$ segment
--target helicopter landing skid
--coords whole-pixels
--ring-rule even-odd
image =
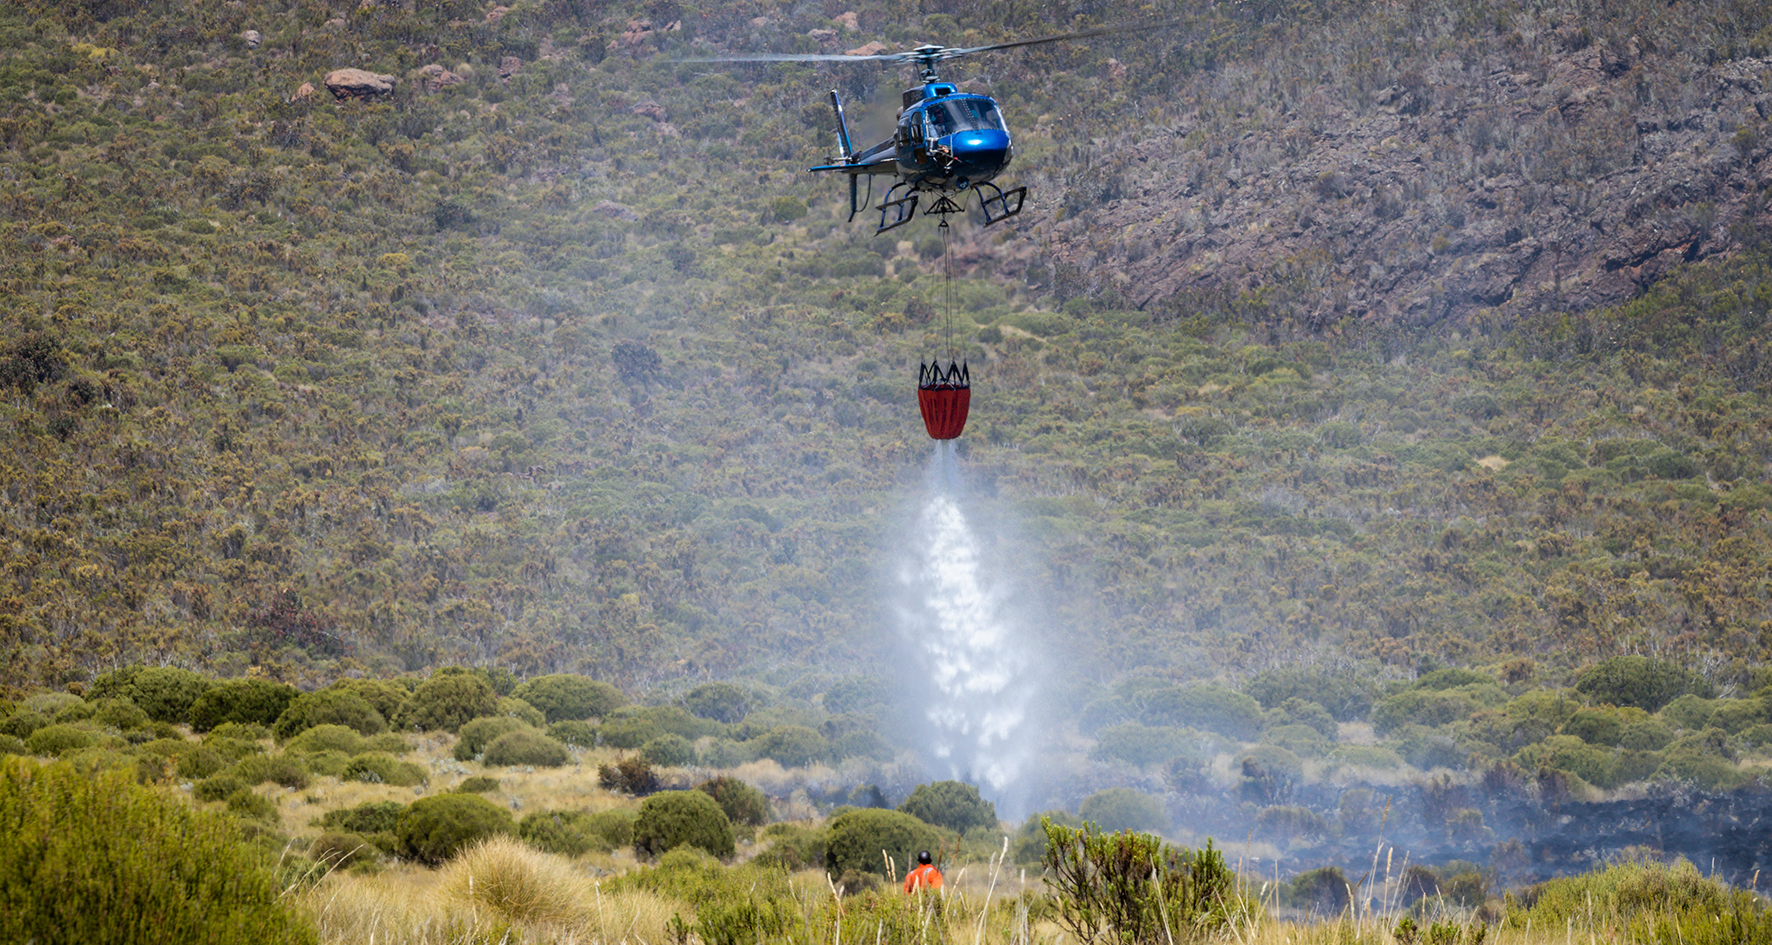
[[[985,226],[1016,215],[1022,211],[1027,193],[1027,186],[1022,186],[1006,192],[990,183],[984,183],[973,186],[979,195],[981,210],[985,217]]]
[[[969,188],[978,194],[985,226],[1022,213],[1027,193],[1025,185],[1006,192],[991,183],[978,183]],[[881,214],[880,223],[876,231],[876,235],[909,223],[917,216],[921,192],[908,182],[895,185],[877,208]],[[944,217],[964,212],[963,205],[942,192],[922,214]]]
[[[919,200],[919,192],[902,183],[894,185],[882,203],[877,208],[881,213],[881,220],[875,235],[886,232],[910,222],[915,218]],[[901,188],[907,188],[902,196],[894,197],[893,194],[899,192]]]

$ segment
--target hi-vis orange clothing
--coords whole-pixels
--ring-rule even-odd
[[[940,889],[943,884],[943,878],[941,873],[933,864],[924,864],[914,869],[907,874],[904,884],[905,893],[911,893],[921,889]]]

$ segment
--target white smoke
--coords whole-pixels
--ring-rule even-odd
[[[928,763],[947,778],[974,782],[998,804],[1000,816],[1014,816],[1024,794],[1023,767],[1030,754],[1030,713],[1037,662],[1031,639],[1018,632],[1009,597],[1009,577],[991,566],[963,509],[951,444],[938,444],[929,493],[924,497],[910,546],[900,568],[899,627],[917,668]]]

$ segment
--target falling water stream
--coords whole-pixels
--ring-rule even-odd
[[[1023,766],[1030,754],[1030,715],[1037,662],[1031,639],[1019,632],[1012,600],[1012,577],[991,559],[976,527],[969,521],[953,443],[937,443],[915,528],[899,573],[899,627],[916,668],[927,761],[941,776],[975,783],[1009,816],[1021,806]]]

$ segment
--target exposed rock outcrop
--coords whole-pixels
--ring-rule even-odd
[[[1050,172],[1070,176],[1066,205],[1044,222],[1054,252],[991,260],[1000,270],[1025,265],[1028,282],[1066,294],[1116,293],[1122,303],[1159,313],[1255,299],[1263,317],[1319,328],[1349,318],[1424,324],[1606,306],[1628,299],[1680,264],[1731,251],[1742,235],[1772,227],[1772,214],[1757,196],[1772,186],[1772,136],[1756,130],[1772,112],[1772,60],[1741,59],[1704,66],[1656,63],[1663,74],[1690,68],[1682,101],[1639,103],[1645,53],[1633,42],[1569,50],[1537,75],[1491,60],[1480,83],[1410,73],[1358,103],[1323,87],[1258,120],[1190,112],[1142,142],[1109,147],[1100,143]]]
[[[325,76],[323,83],[339,102],[355,98],[370,98],[391,93],[398,81],[396,77],[353,68],[333,70]]]

